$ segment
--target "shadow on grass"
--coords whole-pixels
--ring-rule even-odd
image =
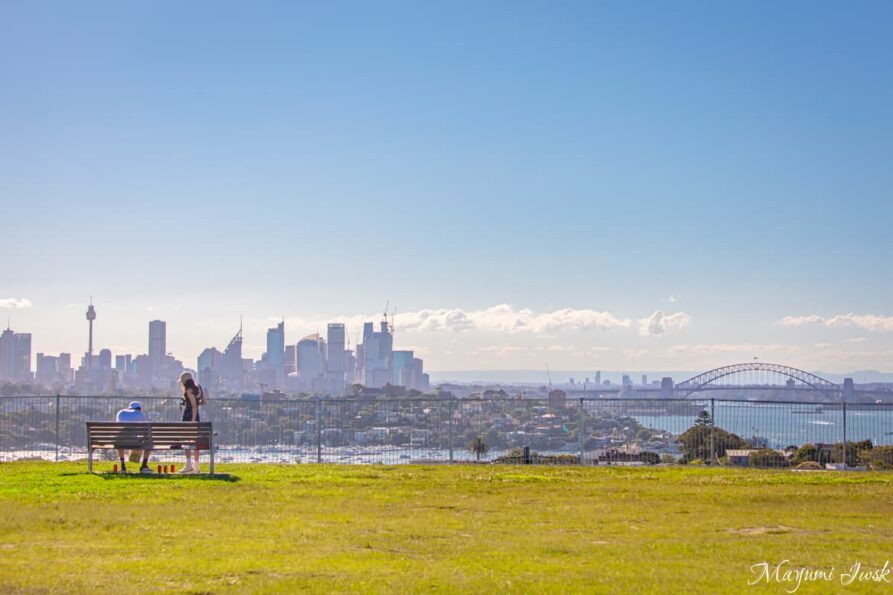
[[[95,473],[96,476],[106,480],[137,480],[160,481],[179,481],[220,482],[233,483],[238,482],[242,479],[235,475],[224,473],[217,473],[213,475],[207,474],[188,474],[184,475],[174,474],[142,474],[136,473],[118,474],[109,472],[107,473]],[[63,473],[62,476],[74,476],[83,475],[83,473]]]

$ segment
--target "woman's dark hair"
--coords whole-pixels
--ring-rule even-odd
[[[188,390],[197,391],[197,387],[193,379],[189,379],[184,382],[183,386],[184,390],[184,395],[186,390]]]

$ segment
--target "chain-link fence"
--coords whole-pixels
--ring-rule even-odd
[[[202,421],[213,422],[218,462],[327,463],[443,463],[466,462],[562,464],[690,464],[812,468],[842,465],[846,443],[846,462],[850,467],[893,468],[893,405],[697,399],[445,399],[423,398],[377,399],[300,399],[214,398],[201,411]],[[85,422],[114,420],[117,410],[127,407],[131,397],[52,396],[48,397],[0,397],[0,461],[38,459],[55,461],[85,458]],[[179,397],[139,397],[149,421],[176,421],[182,418]],[[182,452],[154,452],[157,461],[182,460]],[[114,453],[98,454],[113,460]]]

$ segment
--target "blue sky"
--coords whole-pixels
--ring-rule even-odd
[[[259,357],[266,325],[284,315],[290,342],[336,317],[353,324],[392,303],[397,307],[398,343],[418,349],[432,369],[630,369],[693,370],[753,357],[832,371],[888,369],[893,349],[890,242],[893,123],[893,46],[890,3],[537,2],[349,3],[91,3],[9,2],[0,7],[0,243],[4,258],[0,302],[14,329],[34,334],[34,351],[84,351],[84,305],[95,295],[99,343],[119,351],[145,351],[148,319],[168,320],[170,349],[189,364],[203,346],[225,344],[245,315],[249,350]],[[658,311],[675,319],[642,332]]]

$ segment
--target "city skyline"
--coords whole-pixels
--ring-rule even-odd
[[[402,1],[380,6],[280,4],[266,12],[228,3],[174,5],[163,3],[120,5],[13,4],[2,8],[0,120],[5,134],[0,149],[0,250],[6,255],[0,302],[13,330],[33,335],[33,351],[83,353],[84,307],[91,295],[100,306],[96,344],[117,353],[144,353],[147,321],[167,321],[166,349],[188,362],[207,345],[225,346],[243,314],[246,355],[261,356],[268,326],[285,318],[289,343],[343,321],[353,345],[360,320],[376,320],[387,300],[397,305],[396,340],[436,370],[511,369],[701,370],[754,357],[816,371],[893,370],[893,276],[890,271],[893,170],[888,167],[893,131],[893,44],[887,31],[893,5],[874,1],[846,7],[794,2],[782,6],[594,3],[423,6]]]
[[[474,330],[512,337],[521,334],[546,335],[554,340],[568,333],[612,331],[645,338],[669,334],[686,329],[692,319],[683,312],[668,314],[661,311],[640,319],[621,318],[607,312],[565,309],[541,314],[502,305],[479,312],[452,310],[429,310],[396,315],[396,308],[388,314],[390,332],[403,331],[402,338],[419,339],[430,333],[449,336],[461,345],[463,337]],[[498,372],[522,372],[522,376],[506,374],[502,380],[525,377],[539,370],[545,375],[550,366],[556,373],[565,371],[577,373],[600,370],[618,375],[622,372],[688,372],[713,366],[698,366],[697,362],[706,360],[697,356],[706,354],[718,365],[753,359],[791,363],[799,357],[816,359],[823,351],[820,345],[806,352],[791,346],[730,345],[715,350],[707,346],[675,344],[661,362],[682,361],[682,366],[644,367],[638,354],[622,353],[626,365],[604,365],[612,349],[604,347],[589,347],[579,364],[564,367],[552,365],[575,346],[553,343],[525,353],[523,349],[508,347],[486,348],[472,352],[475,357],[485,359],[491,354],[506,361],[532,361],[534,365],[527,367],[431,368],[442,379],[469,380],[474,376],[442,376],[451,372],[482,372],[480,379],[499,380]],[[272,361],[272,367],[285,370],[284,357],[287,349],[314,337],[321,337],[325,359],[325,329],[337,328],[339,349],[354,353],[376,326],[384,313],[314,321],[293,317],[258,319],[239,317],[240,356],[267,366],[266,356],[272,345],[281,345],[281,355]],[[83,365],[90,368],[89,347],[94,347],[93,360],[99,360],[103,351],[106,359],[135,356],[143,352],[153,368],[159,368],[165,356],[183,361],[186,368],[199,369],[196,360],[208,347],[210,341],[204,341],[194,355],[167,348],[167,321],[148,318],[148,349],[136,347],[137,343],[108,345],[101,340],[102,317],[97,316],[96,306],[91,300],[87,318],[87,331],[82,330],[83,349],[45,349],[42,345],[59,345],[52,340],[32,339],[33,333],[13,328],[17,336],[26,335],[33,362],[37,362],[37,354],[83,354]],[[797,328],[812,325],[849,333],[884,331],[885,319],[847,315],[835,318],[812,317],[774,321],[774,326]],[[808,369],[836,374],[879,372],[878,378],[888,375],[889,369],[864,367],[825,367],[804,365]],[[402,344],[402,348],[427,359],[432,351],[414,344]],[[113,333],[120,335],[120,324],[113,324]],[[244,335],[253,336],[253,342],[242,343]],[[749,351],[755,355],[732,359]],[[335,369],[343,369],[344,363],[335,363]],[[865,341],[846,341],[859,345]],[[522,358],[532,354],[533,360]]]

